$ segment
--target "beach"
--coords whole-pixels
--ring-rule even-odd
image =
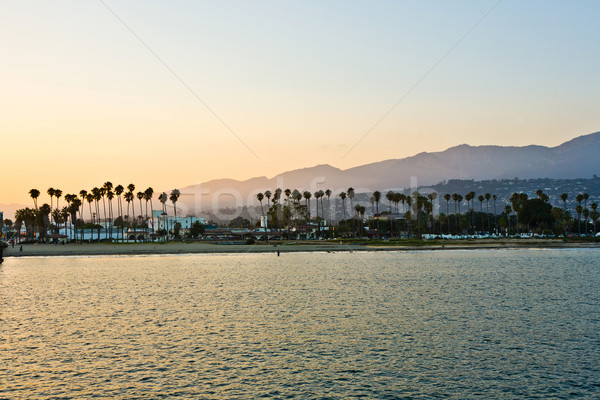
[[[393,242],[382,244],[376,244],[336,241],[321,242],[313,241],[247,244],[223,244],[212,242],[191,241],[187,242],[176,241],[164,243],[129,243],[53,244],[22,244],[24,250],[20,251],[20,245],[4,249],[3,257],[52,256],[75,256],[175,254],[230,253],[261,253],[314,252],[371,251],[396,251],[459,250],[529,248],[600,248],[600,242],[582,242],[564,241],[560,239],[482,239],[478,240],[417,242]]]

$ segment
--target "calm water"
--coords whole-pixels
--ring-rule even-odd
[[[225,255],[7,259],[0,269],[0,399],[158,398],[255,399],[260,398],[335,399],[456,398],[600,398],[600,250],[521,250],[517,251],[466,251],[310,254]]]

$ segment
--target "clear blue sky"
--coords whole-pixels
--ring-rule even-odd
[[[323,163],[345,168],[379,160],[409,156],[422,151],[438,151],[461,143],[512,145],[541,144],[551,146],[600,129],[600,81],[597,70],[600,63],[600,1],[502,1],[482,20],[497,1],[252,1],[104,1],[135,35],[100,1],[2,1],[0,33],[3,39],[0,68],[0,122],[4,163],[22,167],[8,179],[0,202],[24,200],[29,187],[56,186],[69,192],[110,180],[114,182],[136,181],[140,186],[175,187],[222,177],[243,179]],[[405,98],[367,135],[380,118],[406,94]],[[46,168],[58,160],[62,168]],[[214,112],[209,111],[195,96],[205,102]]]

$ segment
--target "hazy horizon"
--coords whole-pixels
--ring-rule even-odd
[[[31,1],[8,3],[1,18],[0,30],[5,38],[0,121],[5,174],[0,195],[0,203],[29,203],[28,189],[58,187],[66,193],[101,185],[104,181],[158,189],[180,187],[223,177],[241,180],[259,176],[271,177],[289,170],[328,164],[341,169],[428,152],[441,151],[459,144],[517,146],[534,144],[553,147],[579,136],[597,131],[600,122],[597,113],[600,88],[594,68],[600,58],[596,44],[600,35],[595,23],[600,4],[590,1],[571,3],[533,1],[524,4],[501,1],[446,3],[381,2],[376,5],[335,1],[326,3],[306,2],[191,2],[177,4],[133,1],[124,4],[113,1],[83,3],[72,0],[53,2]]]

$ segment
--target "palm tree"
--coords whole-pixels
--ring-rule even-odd
[[[170,194],[169,199],[173,204],[174,210],[175,221],[177,220],[177,216],[176,203],[178,200],[180,196],[180,191],[177,189],[173,189]]]
[[[30,197],[33,199],[34,205],[36,210],[38,210],[37,200],[40,194],[40,191],[34,188],[33,190],[32,188],[29,192]]]
[[[132,194],[131,195],[132,201],[135,197],[134,193],[135,187],[135,185],[131,183],[127,186],[128,191]],[[133,201],[131,203],[132,207],[132,211],[134,222],[134,229],[135,227],[135,205]],[[129,216],[129,211],[128,214]]]
[[[125,200],[127,203],[127,218],[129,222],[131,219],[129,211],[130,203],[135,217],[134,204],[134,195],[132,190],[125,192],[123,196]],[[135,220],[133,221],[134,235],[134,241],[135,239],[136,241],[137,237],[135,230]],[[130,221],[130,226],[131,226],[131,222]]]
[[[356,215],[359,216],[361,211],[361,208],[365,208],[360,205],[361,204],[356,204],[354,208],[356,212]],[[362,219],[359,223],[359,231],[362,232]],[[359,239],[361,235],[362,236],[363,235],[359,234]]]
[[[107,218],[106,207],[106,201],[105,201],[107,190],[103,185],[100,189],[99,187],[99,192],[102,200],[103,206],[104,215],[105,227],[106,227]]]
[[[449,193],[445,193],[443,197],[445,199],[447,203],[447,208],[446,217],[448,224],[447,226],[448,230],[448,234],[450,234],[449,217],[450,213],[449,212],[449,202],[452,197]]]
[[[315,190],[314,195],[316,202],[316,215],[317,225],[319,236],[320,234],[320,226],[318,210],[319,212],[319,205],[320,191],[316,191]]]
[[[498,231],[498,225],[496,209],[496,205],[497,195],[493,194],[495,195],[492,195],[493,203],[494,220],[495,222],[494,227],[495,225],[496,234]]]
[[[60,214],[62,221],[63,223],[64,221],[65,235],[66,233],[68,237],[69,236],[69,232],[67,224],[69,215],[69,209],[66,205],[61,211],[60,209]]]
[[[581,232],[580,227],[580,219],[583,209],[582,205],[581,207],[581,203],[585,197],[581,193],[576,196],[576,200],[578,204],[578,205],[576,208],[576,212],[578,216],[578,235],[579,237]]]
[[[114,221],[113,213],[112,208],[112,201],[114,198],[115,194],[112,190],[108,189],[106,191],[106,197],[109,201],[109,225],[110,229],[109,232],[109,237],[112,242],[112,233]]]
[[[93,194],[87,192],[85,200],[87,201],[89,208],[91,223],[94,224],[94,215],[95,215],[92,211],[92,202],[94,201],[94,197]]]
[[[455,193],[453,194],[452,195],[452,200],[454,201],[455,211],[454,209],[455,224],[456,230],[458,233],[459,229],[458,222],[457,209],[457,205],[459,201],[458,199],[460,195],[456,193]]]
[[[264,198],[264,194],[260,192],[258,193],[257,193],[256,197],[260,204],[261,208],[261,216],[265,217],[264,216],[264,211],[263,207],[262,202]]]
[[[113,186],[112,182],[108,181],[104,183],[103,188],[103,193],[105,197],[109,199],[109,211],[108,213],[109,217],[109,221],[111,229],[110,228],[111,234],[111,240],[112,238],[112,211],[111,213],[112,208],[111,201],[114,196],[112,192]],[[109,198],[109,194],[110,192],[110,196]]]
[[[166,207],[166,203],[168,200],[168,196],[165,191],[158,196],[158,198],[162,205],[162,215],[167,216]],[[168,233],[168,216],[166,219],[166,230]]]
[[[123,211],[121,194],[122,195],[124,191],[124,187],[120,184],[115,187],[115,194],[117,197],[117,203],[119,215],[121,222],[121,238],[123,241],[123,225],[124,227],[123,220]]]
[[[568,198],[568,194],[566,193],[562,193],[560,196],[560,198],[563,202],[563,209],[565,213],[566,211],[566,201]]]
[[[324,210],[323,199],[324,195],[325,197],[325,193],[323,190],[319,190],[318,193],[321,200],[321,209],[322,213],[321,216],[324,221],[325,219]],[[318,208],[318,203],[317,206]]]
[[[483,200],[484,202],[485,198],[483,195],[479,195],[478,198],[479,203],[480,201],[480,213],[481,219],[482,231],[484,231],[484,224],[482,208]]]
[[[354,206],[353,203],[353,199],[355,196],[355,191],[353,187],[349,187],[346,192],[348,197],[350,201],[350,206],[352,210]]]
[[[311,192],[307,191],[304,191],[303,193],[303,197],[306,201],[307,211],[307,219],[310,220],[310,213],[311,215],[310,208],[310,200],[312,196]]]
[[[379,208],[378,210],[379,203],[381,199],[381,193],[378,191],[374,191],[373,193],[373,197],[376,208],[377,220],[377,235],[378,239],[380,237],[379,224]]]
[[[142,212],[143,212],[142,200],[144,199],[144,192],[139,191],[141,192],[137,192],[136,196],[139,201],[140,205],[140,214],[139,219],[142,220],[143,220]]]
[[[86,200],[87,194],[88,194],[86,190],[82,189],[83,190],[80,190],[79,194],[81,198],[82,206]],[[83,213],[84,206],[80,212],[80,216],[82,220],[84,220]],[[91,214],[90,217],[91,219]]]
[[[472,224],[472,219],[474,218],[473,213],[473,209],[471,201],[474,200],[475,196],[475,192],[471,191],[465,195],[465,199],[467,202],[467,206],[468,208],[467,213],[467,217],[468,219],[469,207],[471,207],[471,218],[469,221],[469,232],[471,231],[471,227],[475,224]]]
[[[328,199],[328,208],[329,212],[328,213],[327,220],[330,221],[331,219],[331,208],[330,197],[332,193],[333,192],[329,189],[326,189],[324,193],[325,193],[325,195]]]
[[[585,228],[585,234],[587,237],[588,231],[588,221],[589,215],[590,213],[588,208],[584,208],[583,211],[584,220]]]
[[[59,209],[59,199],[62,195],[63,191],[59,189],[55,189],[54,191],[54,195],[57,199],[57,201],[56,208]]]
[[[342,206],[344,218],[344,221],[346,221],[346,215],[345,200],[347,196],[346,192],[341,192],[339,195],[339,196],[342,200]]]
[[[144,192],[144,199],[146,202],[146,218],[148,218],[147,214],[148,202],[150,202],[151,214],[150,213],[151,219],[152,231],[154,231],[153,218],[153,208],[152,199],[154,192],[152,187],[148,187]]]
[[[270,190],[266,190],[264,193],[264,197],[268,198],[267,199],[267,213],[270,208],[270,199],[272,195],[271,191]]]
[[[583,207],[579,204],[578,204],[575,209],[576,212],[578,217],[578,236],[580,236],[581,231],[580,227],[581,223],[580,218],[581,220],[581,215],[583,211]]]
[[[50,197],[51,201],[50,208],[50,213],[52,212],[53,204],[53,200],[55,189],[51,187],[47,189],[47,193]]]
[[[91,192],[92,192],[93,199],[95,203],[96,212],[97,218],[98,219],[97,224],[100,226],[100,213],[99,202],[103,197],[103,192],[100,188],[96,187],[94,187]],[[100,227],[98,229],[98,239],[100,242],[100,235],[101,227]]]
[[[484,197],[486,201],[486,210],[488,226],[488,233],[491,234],[491,228],[489,210],[489,201],[491,198],[491,194],[489,193],[485,193]]]

